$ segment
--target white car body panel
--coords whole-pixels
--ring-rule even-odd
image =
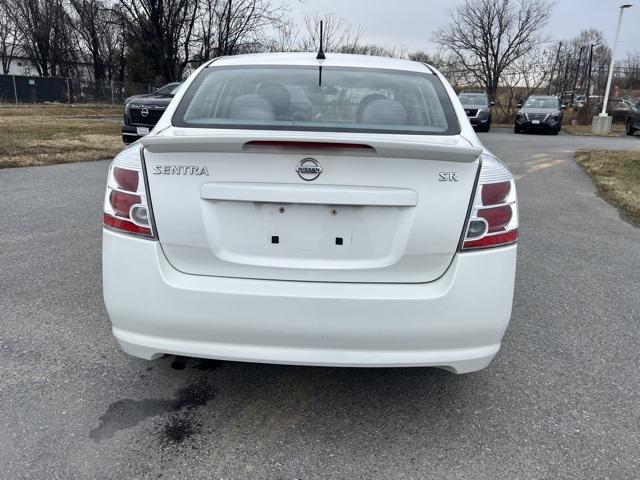
[[[113,333],[125,351],[140,358],[153,359],[166,353],[179,355],[240,361],[310,365],[375,367],[436,366],[463,373],[486,367],[497,352],[510,317],[517,246],[459,254],[445,275],[437,281],[423,284],[380,284],[293,282],[222,278],[183,274],[169,264],[158,243],[142,240],[106,230],[103,237],[103,277],[105,304],[113,325]]]
[[[117,340],[126,352],[145,359],[171,354],[242,361],[333,366],[439,366],[462,374],[486,367],[497,352],[511,313],[517,245],[460,253],[460,243],[479,178],[502,178],[504,169],[479,171],[481,155],[487,155],[452,88],[440,73],[422,64],[403,60],[332,54],[321,64],[419,72],[439,77],[452,103],[461,130],[457,135],[425,135],[191,128],[175,127],[170,122],[186,91],[203,68],[239,65],[319,65],[312,54],[256,54],[218,59],[202,66],[185,82],[152,132],[132,148],[141,149],[148,191],[157,239],[141,239],[105,228],[103,238],[103,277],[105,302]],[[328,151],[253,148],[249,143],[265,141],[293,142],[306,141],[370,145],[371,151],[338,150]],[[297,176],[296,165],[308,156],[321,164],[323,173],[312,183]],[[195,167],[198,175],[162,175],[176,165]],[[119,165],[134,169],[135,155],[130,154]],[[455,181],[441,181],[440,174],[454,173]]]

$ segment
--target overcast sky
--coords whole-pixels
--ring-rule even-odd
[[[461,2],[458,0],[287,0],[295,19],[301,20],[305,12],[334,13],[356,25],[361,24],[365,30],[364,41],[391,46],[404,45],[410,50],[420,50],[433,51],[437,48],[430,41],[432,32],[447,21],[447,10],[452,6]],[[552,12],[552,17],[547,32],[556,40],[571,38],[576,35],[584,28],[594,27],[603,31],[610,45],[613,41],[619,8],[622,3],[634,3],[612,0],[557,0]],[[617,58],[623,57],[626,51],[640,50],[640,0],[638,0],[635,6],[625,11],[623,21]]]

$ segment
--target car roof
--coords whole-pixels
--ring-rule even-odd
[[[558,97],[550,95],[532,95],[528,98],[541,99],[549,98],[556,99],[557,101]]]
[[[365,55],[326,53],[326,59],[321,61],[316,59],[316,53],[307,53],[266,53],[238,55],[218,58],[209,63],[208,67],[273,65],[280,66],[318,66],[320,61],[323,67],[351,67],[396,70],[426,73],[433,73],[430,67],[422,63],[403,59]]]

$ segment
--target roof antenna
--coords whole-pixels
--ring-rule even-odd
[[[326,58],[325,54],[323,50],[323,22],[324,21],[320,20],[320,43],[319,50],[316,57],[317,60],[325,60]]]

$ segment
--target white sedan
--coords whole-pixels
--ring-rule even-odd
[[[439,72],[427,65],[406,60],[328,53],[326,60],[317,60],[314,53],[243,55],[212,60],[191,74],[149,136],[124,149],[111,163],[104,206],[103,259],[104,298],[115,336],[125,353],[149,360],[168,354],[241,361],[310,365],[374,367],[435,366],[461,373],[484,369],[498,352],[511,315],[518,233],[515,184],[509,170],[482,146],[452,88]]]

